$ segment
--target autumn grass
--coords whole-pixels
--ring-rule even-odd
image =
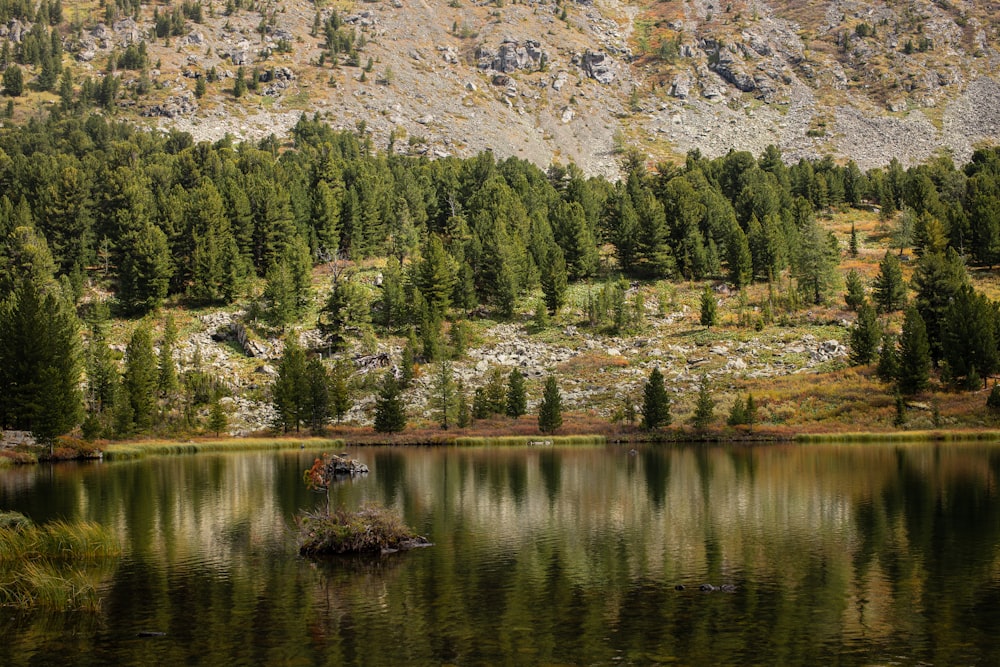
[[[454,439],[453,444],[457,446],[470,446],[474,447],[495,446],[515,446],[538,445],[573,446],[604,445],[608,441],[605,436],[597,435],[593,436],[583,435],[558,436],[544,435],[537,436],[489,437],[460,437]]]
[[[351,554],[362,553],[379,553],[413,547],[427,544],[393,512],[379,505],[369,504],[356,511],[351,511],[341,508],[329,513],[325,512],[303,513],[298,517],[299,531],[299,551],[305,555]]]
[[[911,443],[944,442],[954,443],[961,442],[987,442],[1000,441],[1000,430],[917,430],[913,431],[825,433],[801,434],[795,438],[797,442],[812,444],[821,443]]]
[[[160,441],[138,442],[123,444],[109,444],[104,450],[104,459],[109,460],[124,460],[140,458],[145,456],[180,455],[207,453],[280,450],[285,449],[300,449],[306,447],[315,448],[343,446],[343,440],[317,438],[313,439],[259,438],[233,438],[229,439],[179,442]]]
[[[42,608],[60,611],[75,609],[95,610],[100,606],[99,585],[109,576],[122,552],[122,547],[116,536],[106,527],[90,522],[70,523],[59,520],[39,527],[17,513],[1,513],[0,518],[0,605],[22,608]]]

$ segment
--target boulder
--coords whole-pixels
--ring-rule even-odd
[[[669,88],[669,94],[673,97],[683,100],[689,98],[691,82],[689,75],[685,73],[680,73],[675,76]]]
[[[612,58],[603,52],[593,52],[589,50],[582,55],[581,62],[584,70],[590,77],[605,85],[613,82],[617,75],[617,65]]]
[[[503,73],[510,73],[520,70],[537,70],[547,58],[538,41],[528,40],[520,42],[507,38],[495,52],[484,47],[477,48],[477,56],[480,69],[497,71]]]

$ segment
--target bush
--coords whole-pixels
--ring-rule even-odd
[[[994,385],[987,399],[986,404],[987,408],[992,412],[996,413],[1000,413],[1000,384],[994,384]]]

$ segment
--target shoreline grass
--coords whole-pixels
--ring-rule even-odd
[[[917,443],[940,442],[956,443],[965,442],[1000,442],[1000,431],[996,430],[915,430],[913,431],[826,433],[800,434],[794,438],[795,442],[805,444],[838,443],[876,443],[880,442],[897,443]]]
[[[99,524],[88,522],[73,523],[58,521],[38,526],[19,513],[2,513],[0,528],[0,605],[25,609],[42,608],[60,611],[98,609],[101,601],[99,587],[112,573],[123,552],[121,543],[111,530]]]
[[[160,440],[144,442],[133,442],[107,445],[103,450],[103,458],[110,461],[119,460],[130,460],[150,456],[190,455],[190,454],[293,449],[335,447],[343,447],[346,443],[341,439],[319,438],[230,438],[232,439],[192,441],[168,441]]]
[[[483,446],[527,446],[542,445],[565,446],[585,446],[589,445],[600,446],[608,444],[608,438],[603,435],[576,435],[554,436],[479,436],[457,437],[452,440],[450,444],[456,446],[470,447]]]

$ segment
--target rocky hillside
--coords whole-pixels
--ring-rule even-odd
[[[56,27],[64,64],[77,82],[104,77],[114,59],[123,84],[112,107],[141,121],[191,132],[197,139],[254,138],[283,133],[303,112],[322,114],[337,128],[365,127],[377,145],[413,153],[469,155],[485,149],[541,164],[574,161],[590,174],[616,175],[619,151],[636,144],[652,161],[682,156],[692,148],[712,157],[734,149],[758,153],[768,144],[777,144],[789,159],[832,154],[871,168],[898,156],[904,163],[918,162],[945,145],[962,162],[978,142],[994,142],[1000,133],[999,5],[963,0],[868,2],[861,0],[733,0],[533,2],[450,0],[381,0],[374,2],[241,1],[161,4],[120,3],[107,9],[85,1],[64,0]],[[15,100],[16,120],[60,99],[35,85],[42,68],[28,64],[25,94]],[[31,38],[34,23],[23,16],[0,24],[0,39],[17,56]],[[122,67],[122,56],[142,43],[145,60],[129,70]],[[233,89],[241,66],[251,86],[238,98]]]

